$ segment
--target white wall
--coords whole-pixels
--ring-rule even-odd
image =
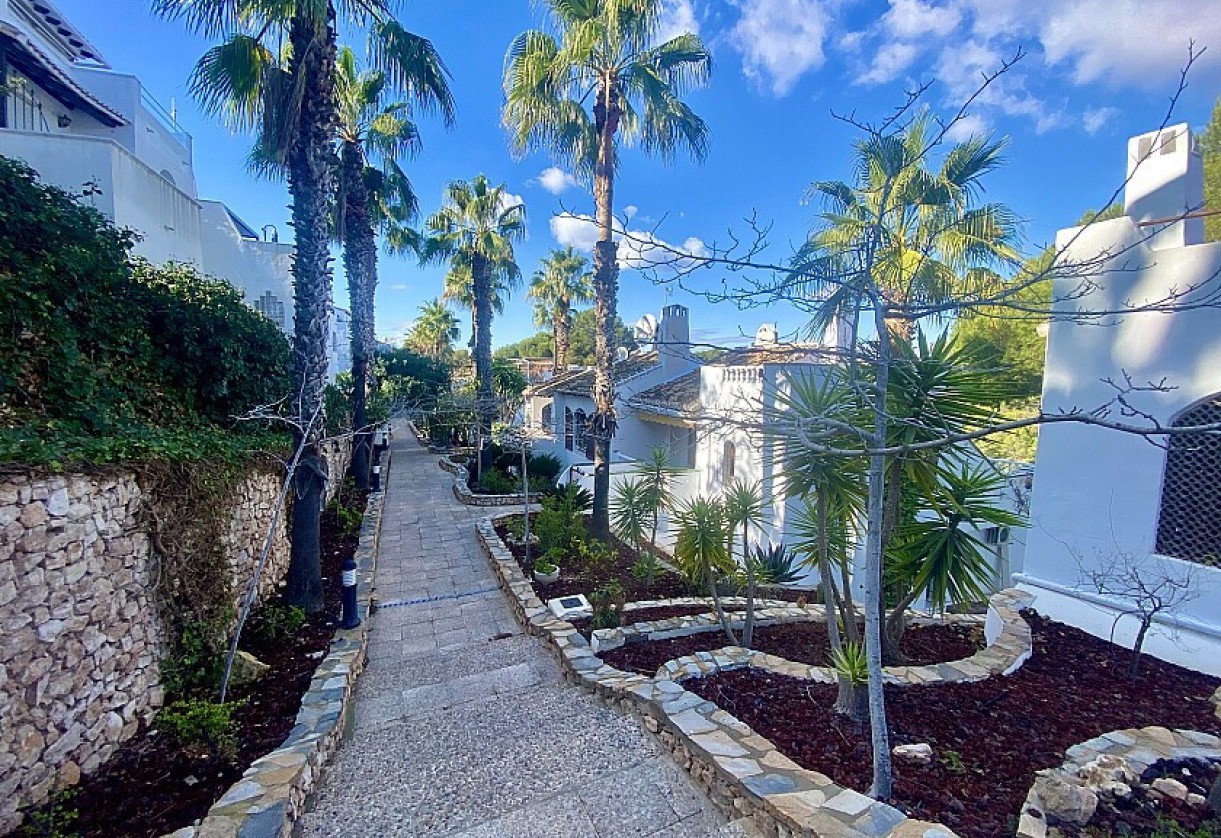
[[[1062,593],[1081,584],[1080,564],[1096,567],[1118,555],[1150,556],[1154,552],[1165,451],[1142,437],[1074,424],[1052,424],[1041,427],[1024,572],[1019,581],[1038,596],[1035,608],[1104,637],[1109,633],[1112,615]],[[1126,372],[1137,383],[1165,381],[1175,389],[1133,394],[1132,403],[1167,424],[1189,405],[1221,392],[1221,309],[1206,307],[1169,313],[1129,313],[1109,325],[1080,325],[1058,319],[1050,328],[1042,407],[1047,413],[1094,408],[1114,398],[1115,390],[1102,379],[1122,381]],[[1117,255],[1097,280],[1097,290],[1057,308],[1084,311],[1112,309],[1159,299],[1201,283],[1216,285],[1221,266],[1221,244],[1204,244],[1153,251],[1140,241],[1141,235],[1131,218],[1125,216],[1081,230],[1062,230],[1057,243],[1065,244],[1078,235],[1065,259],[1083,260],[1106,250]],[[1221,675],[1221,570],[1195,565],[1201,596],[1179,610],[1184,625],[1176,642],[1165,630],[1150,639],[1148,648],[1161,657]],[[1075,279],[1063,279],[1056,282],[1055,297],[1062,300],[1079,286]],[[1176,574],[1187,567],[1176,559],[1157,557],[1154,564]],[[1118,640],[1125,643],[1134,631],[1133,620],[1121,621]]]
[[[205,273],[226,280],[242,291],[249,306],[259,308],[259,303],[277,302],[283,305],[283,320],[277,323],[290,336],[293,329],[293,290],[291,268],[294,248],[290,245],[244,238],[230,217],[225,205],[216,201],[201,201],[202,217],[202,243],[203,269]],[[274,300],[265,297],[269,292]]]

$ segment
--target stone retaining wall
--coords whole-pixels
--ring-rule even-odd
[[[210,809],[200,824],[179,829],[166,838],[218,838],[222,836],[250,836],[288,838],[323,768],[339,746],[351,704],[352,691],[364,665],[385,491],[369,494],[356,553],[361,625],[353,629],[337,629],[329,651],[316,669],[288,738],[275,750],[253,762],[240,779]],[[382,461],[382,487],[389,486],[390,458],[388,453]]]
[[[746,724],[672,680],[626,673],[604,663],[570,622],[557,619],[535,593],[512,554],[494,532],[494,522],[508,512],[481,520],[477,526],[480,544],[509,597],[513,611],[528,632],[545,639],[569,681],[586,686],[608,704],[636,714],[721,809],[735,816],[750,815],[773,836],[834,836],[846,838],[953,838],[954,833],[942,825],[913,820],[897,809],[839,785],[820,773],[800,768]],[[989,620],[986,635],[993,644],[1005,633],[998,623],[1002,613],[1017,603],[1020,592],[1008,591],[996,604],[999,620]]]
[[[1161,760],[1178,759],[1221,760],[1221,738],[1193,730],[1171,730],[1161,726],[1113,731],[1069,748],[1066,752],[1067,760],[1058,768],[1041,771],[1022,807],[1016,838],[1047,838],[1049,831],[1046,815],[1048,807],[1043,795],[1053,795],[1062,801],[1071,795],[1091,813],[1097,802],[1097,782],[1107,783],[1110,777],[1122,774],[1138,777],[1153,764]]]
[[[102,764],[163,702],[158,668],[166,649],[153,589],[164,581],[153,550],[146,497],[134,473],[118,470],[91,474],[5,476],[0,482],[0,641],[0,835],[20,825],[19,808],[44,801],[54,788],[72,785]],[[224,539],[232,570],[235,606],[251,579],[280,488],[280,475],[255,472],[240,482],[234,496],[232,517]],[[287,570],[288,540],[282,515],[259,587],[260,599],[274,590]],[[348,446],[336,442],[326,452],[332,475],[344,473]]]
[[[453,486],[453,492],[455,496],[461,503],[472,506],[486,507],[507,506],[513,505],[521,506],[525,503],[522,493],[508,494],[479,494],[471,491],[468,483],[469,475],[465,465],[453,461],[447,456],[439,459],[439,465],[442,469],[455,475]],[[532,502],[537,501],[541,496],[535,495],[531,497]]]

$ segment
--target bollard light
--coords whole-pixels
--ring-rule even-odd
[[[381,491],[381,465],[374,465],[372,468],[372,486],[371,484],[372,491],[377,492]]]
[[[357,613],[357,582],[356,577],[357,565],[354,559],[349,558],[342,564],[342,614],[341,627],[347,629],[355,628],[361,624],[361,620]]]

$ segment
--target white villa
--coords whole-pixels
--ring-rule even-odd
[[[242,290],[248,303],[291,335],[292,327],[291,245],[278,243],[275,236],[262,237],[221,202],[199,199],[193,165],[192,138],[168,111],[148,94],[136,77],[113,71],[97,49],[47,0],[0,0],[0,155],[24,160],[45,181],[80,196],[114,223],[140,234],[133,252],[157,264],[173,261],[193,264],[206,273],[225,280]],[[336,308],[329,342],[331,375],[350,366],[346,311]]]
[[[1042,403],[1046,412],[1092,409],[1113,399],[1117,390],[1106,382],[1164,383],[1168,386],[1131,394],[1131,403],[1165,426],[1193,427],[1221,422],[1221,312],[1216,301],[1221,284],[1221,243],[1204,243],[1202,218],[1183,218],[1202,206],[1202,160],[1187,124],[1181,124],[1129,140],[1124,217],[1060,232],[1056,241],[1068,265],[1103,257],[1106,262],[1089,276],[1088,293],[1080,294],[1081,277],[1058,279],[1053,293],[1059,313],[1086,313],[1085,323],[1058,316],[1050,326]],[[1124,562],[1137,565],[1146,582],[1162,578],[1189,582],[1195,598],[1157,620],[1144,648],[1159,657],[1221,676],[1221,432],[1198,432],[1162,440],[1072,423],[1046,425],[1041,429],[1024,568],[1014,578],[1037,597],[1034,607],[1046,614],[1121,643],[1131,643],[1138,623],[1121,615],[1132,602],[1099,595],[1082,581],[1088,570]],[[1113,411],[1111,418],[1139,425],[1148,421]],[[1101,321],[1093,312],[1119,309],[1123,314]],[[1166,303],[1173,311],[1129,309]]]

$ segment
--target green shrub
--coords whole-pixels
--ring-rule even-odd
[[[613,581],[593,591],[589,598],[592,612],[591,623],[591,628],[595,629],[614,628],[620,626],[622,622],[622,616],[625,604],[625,593],[619,581]]]
[[[525,521],[524,517],[514,517],[506,520],[505,527],[508,534],[519,541],[524,539],[525,531]]]
[[[235,703],[219,704],[203,700],[184,700],[173,703],[160,711],[155,718],[155,726],[173,736],[182,748],[189,751],[200,752],[229,761],[236,759],[237,745],[237,726],[232,717]]]
[[[211,693],[219,687],[224,670],[225,632],[219,625],[208,625],[197,622],[186,622],[182,627],[170,655],[162,665],[162,678],[167,691],[173,696],[191,696]]]
[[[647,586],[651,586],[655,578],[665,570],[656,555],[650,552],[645,552],[633,563],[631,570],[632,576]]]
[[[520,481],[504,473],[496,467],[483,473],[480,478],[480,485],[488,494],[512,494],[520,490]]]
[[[607,570],[613,565],[616,555],[612,549],[598,539],[588,538],[577,541],[575,545],[575,557],[580,566],[590,573],[596,575]]]
[[[539,455],[529,455],[528,460],[528,469],[532,485],[536,478],[553,485],[564,469],[563,463],[557,456],[550,454],[541,454]]]
[[[21,834],[26,838],[76,838],[80,834],[76,827],[79,811],[73,806],[78,789],[65,788],[53,792],[49,800],[41,806],[28,810],[26,818],[22,825]]]
[[[306,620],[306,613],[301,607],[288,605],[281,603],[267,603],[250,617],[246,629],[255,640],[264,645],[269,645],[280,642],[295,635]]]

